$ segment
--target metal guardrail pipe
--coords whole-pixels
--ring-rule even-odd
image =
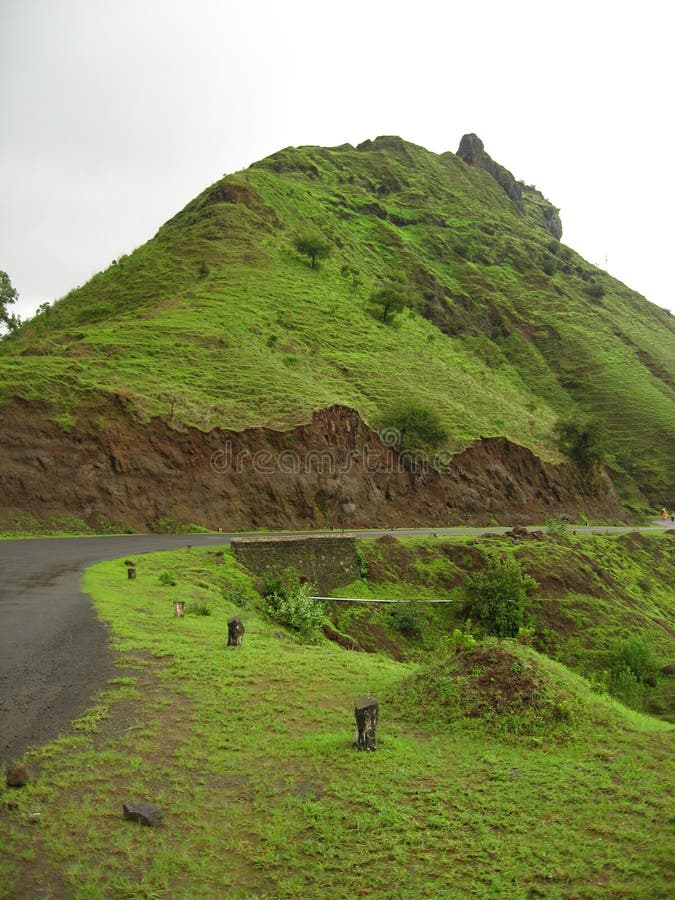
[[[394,604],[418,603],[437,604],[456,603],[460,601],[450,599],[435,599],[417,598],[401,600],[393,599],[359,598],[325,597],[312,596],[311,599],[319,601],[349,602],[354,603],[381,603]]]

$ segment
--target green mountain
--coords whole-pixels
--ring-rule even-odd
[[[239,450],[350,447],[357,432],[372,443],[402,405],[437,412],[445,457],[469,452],[464,468],[475,470],[468,494],[448,497],[463,478],[456,466],[432,466],[411,490],[436,486],[419,504],[410,494],[411,471],[396,475],[396,488],[418,520],[449,521],[462,515],[509,517],[511,505],[526,514],[543,506],[612,515],[618,508],[611,484],[595,471],[578,470],[562,456],[554,428],[560,420],[594,421],[601,428],[605,462],[624,503],[638,507],[672,502],[675,319],[561,244],[558,212],[538,191],[520,183],[488,157],[476,136],[466,136],[460,154],[435,154],[395,137],[381,137],[357,146],[288,148],[212,185],[160,229],[155,237],[40,314],[0,344],[0,401],[3,418],[0,452],[7,503],[6,521],[26,511],[38,518],[78,512],[91,525],[101,515],[138,526],[165,517],[212,524],[328,523],[335,503],[355,501],[360,522],[390,521],[397,500],[377,473],[367,472],[367,491],[354,473],[304,481],[298,472],[282,472],[284,487],[258,470],[246,481],[213,482],[208,458],[227,441]],[[316,263],[297,249],[298,234],[309,233],[327,244],[331,255]],[[380,289],[398,294],[406,307],[388,320],[373,298]],[[493,467],[494,496],[479,483]],[[273,513],[282,504],[295,506],[289,518]],[[255,515],[263,495],[270,501],[265,516]],[[531,496],[519,493],[531,475]]]

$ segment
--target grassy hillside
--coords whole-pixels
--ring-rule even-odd
[[[289,148],[211,186],[160,229],[152,240],[72,292],[0,345],[0,403],[15,395],[49,399],[52,416],[68,429],[93,396],[119,395],[143,418],[159,414],[202,428],[297,424],[316,409],[338,402],[356,408],[373,427],[403,397],[435,407],[449,431],[448,449],[457,450],[479,436],[504,435],[549,460],[558,457],[552,429],[557,418],[587,413],[601,421],[607,433],[614,473],[629,500],[668,503],[674,460],[671,437],[674,403],[675,319],[587,263],[517,208],[485,171],[469,167],[452,153],[437,155],[397,138],[381,138],[360,146]],[[368,298],[393,272],[403,272],[415,304],[392,326],[375,320],[368,310]],[[332,247],[331,257],[315,269],[294,249],[294,236],[307,229],[321,233]]]
[[[481,654],[428,653],[425,662],[398,662],[386,655],[350,652],[328,642],[303,643],[261,615],[250,577],[236,565],[230,550],[205,549],[137,557],[138,580],[128,582],[122,560],[98,564],[84,578],[101,616],[111,624],[121,670],[110,691],[76,724],[74,733],[27,755],[35,779],[20,792],[0,786],[0,798],[19,805],[3,811],[3,852],[0,858],[0,897],[26,895],[131,897],[423,897],[657,897],[669,895],[672,853],[668,785],[672,771],[672,728],[595,694],[579,677],[529,648],[506,642],[481,644]],[[369,691],[381,701],[377,753],[353,752],[353,698]],[[160,805],[165,819],[156,829],[143,828],[122,819],[122,803],[144,800]],[[459,684],[491,709],[508,686],[510,702],[500,720],[454,702]],[[226,648],[228,616],[241,615],[247,628],[242,648]],[[171,616],[174,596],[189,601],[185,619]],[[161,584],[167,571],[177,584]],[[208,602],[212,615],[198,614]]]

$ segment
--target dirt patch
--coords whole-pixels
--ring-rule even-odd
[[[513,654],[501,649],[477,647],[458,655],[461,669],[472,678],[474,697],[468,714],[475,717],[482,715],[487,711],[502,713],[515,707],[528,706],[535,704],[538,688],[533,669],[528,671]]]

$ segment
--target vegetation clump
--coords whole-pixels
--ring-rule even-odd
[[[606,462],[608,457],[607,445],[601,428],[598,423],[587,419],[569,419],[558,423],[556,427],[560,450],[571,458],[581,470],[588,471]]]
[[[263,594],[265,601],[265,608],[269,616],[305,639],[311,638],[316,632],[324,617],[325,611],[322,603],[312,597],[312,587],[307,581],[302,581],[297,570],[290,568],[280,574],[276,573],[265,580],[263,587]]]
[[[392,324],[396,319],[397,315],[402,312],[405,308],[413,305],[413,296],[404,274],[400,273],[395,273],[382,285],[371,293],[368,300],[368,308],[372,316],[386,325]]]
[[[654,685],[659,663],[654,647],[648,639],[637,634],[628,638],[617,640],[612,647],[609,656],[609,665],[607,675],[607,691],[626,705],[639,710],[643,708],[645,687]]]
[[[398,450],[409,451],[436,449],[448,439],[449,434],[437,410],[432,407],[410,401],[406,401],[398,404],[389,410],[383,420],[381,435],[386,442],[396,446]]]
[[[485,570],[466,576],[465,583],[467,598],[466,610],[470,617],[480,623],[487,633],[499,637],[516,637],[523,623],[523,611],[526,598],[537,590],[538,584],[534,579],[523,572],[520,562],[512,556],[501,555],[485,552]]]

